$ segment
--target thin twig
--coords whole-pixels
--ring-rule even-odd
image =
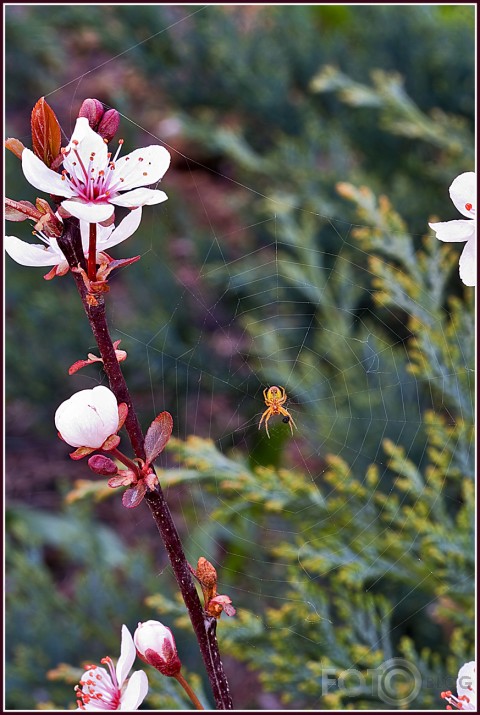
[[[216,638],[216,619],[209,616],[203,610],[181,542],[162,490],[159,485],[156,490],[145,494],[145,498],[162,538],[194,630],[212,689],[217,709],[229,710],[234,709]],[[87,290],[80,273],[72,272],[89,322],[98,345],[110,386],[119,403],[125,402],[129,408],[125,424],[135,456],[145,460],[144,437],[129,392],[118,361],[109,332],[103,295],[97,295],[97,305],[91,305],[87,300]],[[71,268],[79,266],[86,267],[82,249],[78,221],[74,219],[67,219],[65,223],[65,233],[57,241]]]

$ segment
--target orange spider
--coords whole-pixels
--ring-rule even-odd
[[[263,390],[264,399],[267,406],[267,408],[262,415],[259,425],[259,429],[260,429],[264,420],[267,436],[270,437],[268,429],[268,421],[272,415],[282,414],[284,417],[283,421],[289,424],[292,435],[293,435],[293,431],[292,424],[296,428],[295,422],[289,412],[282,405],[286,402],[287,398],[286,392],[284,387],[272,386]]]

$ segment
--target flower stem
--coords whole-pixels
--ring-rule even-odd
[[[180,539],[160,485],[155,490],[147,492],[144,499],[148,505],[162,538],[195,633],[211,686],[217,709],[229,710],[234,709],[216,638],[216,619],[204,613]],[[125,402],[129,406],[125,425],[135,456],[145,460],[144,437],[109,333],[103,296],[98,297],[97,305],[90,305],[86,299],[87,291],[80,273],[72,272],[78,290],[93,333],[98,345],[110,386],[119,403]],[[70,268],[85,264],[81,242],[78,219],[66,219],[64,235],[58,239],[58,244],[68,261]]]
[[[88,265],[88,269],[87,274],[90,281],[96,281],[96,247],[97,227],[95,223],[89,223],[89,246]]]
[[[185,691],[191,700],[197,710],[203,710],[205,709],[200,702],[193,690],[188,683],[180,671],[177,675],[173,676],[178,681]]]
[[[136,463],[121,452],[116,448],[112,448],[114,449],[109,449],[107,453],[115,457],[126,466],[133,471],[138,475],[140,470]]]

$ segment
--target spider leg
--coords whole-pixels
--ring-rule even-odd
[[[271,415],[272,414],[269,414],[266,419],[265,422],[265,427],[268,438],[270,438],[269,432],[268,429],[268,421]]]
[[[265,388],[263,391],[264,400],[266,404],[268,404],[267,395],[266,395],[268,388]]]
[[[259,430],[264,420],[269,414],[271,410],[270,406],[269,408],[267,408],[262,415],[262,416],[259,423]]]
[[[272,414],[272,409],[269,407],[262,415],[259,425],[259,429],[260,429],[264,420],[265,420],[265,426],[266,432],[268,437],[270,437],[268,429],[268,421]]]

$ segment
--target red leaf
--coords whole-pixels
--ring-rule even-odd
[[[67,374],[72,375],[87,365],[92,364],[93,361],[89,360],[77,360],[69,369]]]
[[[167,412],[161,412],[151,424],[147,432],[145,439],[146,465],[151,464],[162,451],[169,440],[173,429],[173,417]]]
[[[79,447],[73,452],[69,454],[70,458],[74,460],[78,460],[81,459],[95,451],[95,449],[93,448],[83,447]]]
[[[42,96],[33,108],[31,118],[32,140],[32,146],[34,152],[49,168],[60,153],[61,147],[61,129],[55,114]]]
[[[7,220],[19,222],[27,219],[28,218],[38,220],[39,216],[38,210],[28,201],[21,201],[15,202],[6,198],[5,203],[5,217]]]
[[[122,497],[122,501],[123,505],[127,508],[134,508],[140,504],[144,497],[146,490],[146,486],[143,480],[140,480],[134,487],[125,491]]]
[[[121,441],[119,436],[115,434],[110,436],[109,436],[102,445],[101,448],[102,450],[107,451],[115,449]]]
[[[139,260],[140,260],[141,256],[139,255],[131,258],[125,259],[112,260],[109,264],[109,272],[117,268],[124,267],[130,265]]]
[[[121,403],[118,405],[119,421],[119,422],[117,430],[120,430],[123,426],[128,415],[128,407],[126,403]]]
[[[126,470],[121,470],[118,476],[113,477],[108,480],[108,486],[112,488],[117,488],[123,486],[129,486],[135,478],[135,475],[126,473]]]
[[[8,138],[5,142],[5,147],[18,157],[20,160],[25,147],[21,141],[15,138]]]

